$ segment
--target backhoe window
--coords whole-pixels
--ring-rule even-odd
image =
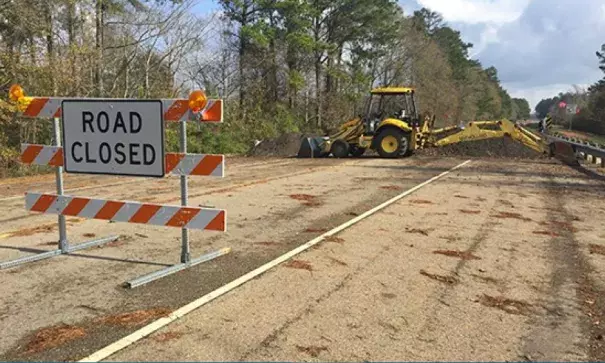
[[[410,116],[410,108],[407,99],[406,95],[400,94],[402,95],[382,95],[381,98],[380,110],[382,111],[382,118],[392,117],[396,118],[400,118]],[[404,111],[404,114],[401,112]]]
[[[418,118],[418,116],[416,108],[416,104],[414,103],[412,94],[408,94],[407,96],[406,94],[407,109],[409,113],[412,118]]]
[[[376,117],[380,109],[381,99],[383,97],[374,95],[370,97],[368,104],[367,117],[372,118]]]

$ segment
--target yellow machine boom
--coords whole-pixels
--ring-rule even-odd
[[[463,129],[457,126],[441,129],[429,131],[424,139],[424,143],[421,147],[433,146],[437,147],[469,141],[508,137],[540,153],[548,153],[549,149],[548,145],[543,139],[522,127],[508,120],[504,119],[497,121],[477,121],[471,122]],[[457,129],[461,131],[438,139],[439,134]]]
[[[420,129],[413,132],[415,141],[412,146],[413,150],[445,146],[465,142],[508,137],[539,153],[550,154],[549,145],[544,139],[519,125],[505,119],[496,121],[473,121],[464,126],[450,126],[437,129],[433,128],[435,119],[427,118]],[[331,144],[336,140],[344,140],[352,145],[364,144],[364,125],[361,119],[356,118],[341,125],[338,130],[329,136],[328,140],[321,145],[324,152],[329,152]]]

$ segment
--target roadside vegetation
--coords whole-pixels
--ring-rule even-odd
[[[434,114],[442,125],[471,120],[504,118],[529,119],[530,108],[526,100],[512,98],[501,85],[496,69],[469,58],[470,44],[463,41],[460,32],[447,25],[439,14],[425,9],[406,15],[395,0],[218,0],[220,12],[200,18],[201,1],[83,0],[0,0],[0,93],[6,95],[11,84],[21,83],[27,95],[136,98],[185,97],[191,89],[204,88],[210,96],[226,99],[223,125],[189,125],[190,152],[244,153],[254,141],[287,132],[324,132],[362,111],[364,98],[371,87],[379,85],[412,85],[416,87],[421,111]],[[51,140],[51,121],[17,118],[3,95],[0,101],[0,177],[46,170],[32,167],[21,168],[17,160],[21,142],[49,144]],[[177,142],[175,124],[167,130],[168,150],[175,150]]]
[[[551,98],[541,100],[535,107],[536,114],[540,119],[550,114],[553,119],[553,124],[557,125],[562,129],[569,130],[566,132],[576,132],[577,136],[583,134],[576,131],[587,133],[586,137],[597,140],[605,140],[605,44],[602,44],[600,51],[596,52],[598,62],[597,66],[603,71],[604,76],[586,89],[576,86],[573,87],[573,91],[562,92]]]

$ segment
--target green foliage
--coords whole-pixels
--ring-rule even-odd
[[[546,117],[556,103],[557,103],[555,99],[551,98],[547,98],[549,99],[543,99],[539,101],[535,107],[536,114],[538,118],[542,119],[542,118]]]
[[[517,118],[527,117],[529,107],[526,100],[514,99],[502,88],[495,67],[484,68],[477,60],[468,59],[472,44],[463,41],[461,33],[446,24],[440,14],[425,8],[405,17],[397,0],[218,0],[222,16],[214,23],[191,26],[191,18],[180,18],[185,10],[174,5],[188,0],[104,0],[104,7],[97,7],[97,0],[48,0],[42,8],[37,0],[8,3],[0,18],[0,91],[6,92],[11,83],[20,82],[31,96],[97,96],[123,98],[171,98],[189,91],[181,83],[189,81],[224,99],[224,123],[217,125],[188,124],[188,151],[196,153],[244,153],[256,139],[275,137],[284,132],[325,131],[364,112],[364,101],[370,88],[380,85],[415,86],[422,112],[435,114],[441,125],[478,119]],[[21,142],[50,143],[50,125],[12,117],[12,111],[0,104],[0,169],[21,170],[13,162]],[[166,132],[167,149],[178,151],[178,125],[169,125]],[[211,38],[218,33],[220,42],[205,41],[199,34],[206,25]],[[207,43],[220,43],[217,49],[208,47]],[[83,20],[91,17],[93,27]]]
[[[529,119],[530,117],[531,110],[528,102],[526,99],[516,98],[512,99],[514,109],[515,107],[516,113],[516,118],[519,119]]]
[[[508,118],[517,118],[519,109],[506,90],[501,87],[496,68],[490,67],[484,69],[478,61],[469,59],[469,51],[473,45],[463,41],[460,32],[446,25],[439,14],[428,9],[424,8],[415,12],[411,18],[413,29],[420,32],[435,42],[447,60],[453,82],[453,87],[447,91],[457,95],[457,100],[449,100],[450,105],[456,105],[453,113],[458,120]],[[440,58],[434,54],[433,59]],[[434,63],[440,63],[437,59]]]

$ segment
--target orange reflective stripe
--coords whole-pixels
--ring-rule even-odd
[[[223,159],[221,155],[206,155],[195,167],[192,171],[190,175],[209,175],[219,166]]]
[[[143,204],[135,214],[130,218],[129,222],[134,223],[147,223],[160,208],[161,210],[161,206],[148,204]]]
[[[28,164],[33,163],[35,159],[45,146],[41,145],[29,145],[24,151],[21,155],[21,162]]]
[[[184,207],[180,208],[166,224],[167,226],[180,227],[184,226],[200,212],[200,209],[197,209]]]
[[[53,195],[41,195],[40,197],[33,206],[32,205],[31,211],[41,212],[45,212],[54,202],[57,198],[57,196]]]
[[[120,209],[125,203],[124,202],[114,201],[107,201],[104,205],[97,213],[94,218],[99,219],[110,220]]]
[[[71,201],[66,207],[61,214],[73,216],[77,216],[84,208],[88,203],[91,200],[89,199],[75,197]]]
[[[46,98],[34,98],[27,107],[23,114],[26,116],[34,117],[37,116],[44,107],[48,101],[50,99]]]
[[[165,120],[170,121],[178,121],[189,109],[188,104],[188,100],[175,100],[168,110],[165,112],[164,116]]]
[[[63,155],[63,148],[60,148],[53,156],[49,162],[48,165],[50,166],[54,166],[58,167],[63,166],[64,162]]]
[[[222,119],[222,100],[215,100],[215,102],[207,109],[203,111],[202,117],[202,121],[221,121]]]
[[[165,157],[165,172],[168,173],[172,171],[179,163],[185,156],[185,154],[179,153],[167,153]]]
[[[225,231],[225,215],[224,211],[220,211],[217,215],[205,228],[205,229],[210,230],[221,231]]]

